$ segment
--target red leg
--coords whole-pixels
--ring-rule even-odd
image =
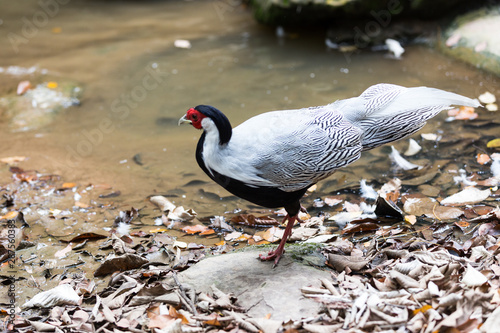
[[[291,217],[287,214],[282,223],[288,220],[287,226],[286,227],[282,238],[278,246],[275,250],[269,252],[267,256],[262,254],[259,255],[260,260],[265,261],[274,259],[274,267],[277,265],[281,257],[284,252],[284,248],[286,243],[292,232],[292,229],[296,220],[299,219],[297,215]]]

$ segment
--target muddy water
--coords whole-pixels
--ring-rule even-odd
[[[0,75],[0,94],[12,93],[20,80],[28,78],[36,82],[66,80],[78,81],[84,89],[81,106],[68,109],[62,113],[49,125],[33,131],[12,133],[6,123],[0,123],[1,157],[19,155],[29,157],[21,166],[52,174],[60,174],[65,180],[85,184],[108,183],[123,194],[116,200],[122,204],[138,206],[149,195],[157,193],[174,195],[177,203],[193,208],[203,215],[212,215],[246,205],[215,185],[199,170],[194,158],[195,145],[201,133],[189,127],[177,127],[176,122],[188,108],[200,104],[211,104],[224,111],[235,125],[252,116],[266,111],[320,105],[359,94],[370,85],[383,82],[412,86],[424,85],[436,87],[475,97],[486,90],[500,96],[500,84],[496,78],[449,59],[424,46],[408,47],[401,62],[386,58],[384,53],[364,52],[352,54],[343,54],[326,50],[321,34],[297,34],[278,39],[273,30],[256,24],[249,11],[240,6],[217,6],[217,2],[195,1],[114,2],[110,1],[59,1],[45,17],[37,0],[2,2],[0,14],[2,47],[0,53],[0,67],[15,66],[39,68],[35,75],[25,76]],[[364,176],[366,160],[361,159],[353,168],[359,177]],[[174,43],[176,39],[190,40],[191,49],[175,48]],[[425,131],[436,130],[443,116],[431,122]]]

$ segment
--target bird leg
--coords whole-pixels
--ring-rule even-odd
[[[266,255],[260,254],[259,257],[261,261],[266,261],[274,259],[274,263],[273,268],[277,265],[281,257],[284,252],[284,248],[286,243],[292,232],[292,229],[296,220],[298,219],[298,214],[291,217],[287,214],[283,220],[282,224],[289,220],[286,227],[282,238],[278,246],[275,250],[271,251]]]

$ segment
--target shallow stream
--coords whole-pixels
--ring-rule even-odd
[[[248,9],[236,2],[221,8],[218,1],[58,1],[49,11],[34,0],[4,2],[0,13],[2,48],[0,52],[0,67],[18,66],[25,69],[36,67],[34,74],[22,75],[0,74],[0,94],[14,94],[19,81],[28,79],[34,82],[71,81],[82,87],[81,105],[63,110],[50,124],[35,130],[13,132],[7,122],[0,123],[0,157],[21,155],[28,157],[21,167],[45,173],[61,175],[64,180],[81,184],[108,184],[122,193],[115,201],[124,207],[137,206],[152,194],[173,194],[175,203],[196,210],[201,216],[218,215],[236,208],[246,208],[248,203],[234,198],[209,180],[197,166],[194,156],[196,143],[201,133],[187,126],[178,128],[177,121],[187,109],[199,104],[212,104],[227,114],[234,126],[252,116],[267,111],[327,104],[335,100],[355,96],[371,85],[382,82],[411,86],[431,86],[475,97],[487,90],[499,97],[500,85],[497,78],[446,57],[426,46],[408,46],[402,60],[389,59],[384,52],[369,52],[342,53],[326,49],[322,32],[291,34],[278,38],[273,29],[256,23]],[[377,149],[344,171],[355,179],[373,179],[389,173],[390,161],[380,164],[383,170],[374,170],[368,156],[386,156],[387,151]],[[423,132],[436,132],[447,116],[443,114],[428,124]],[[192,48],[186,49],[173,46],[177,39],[189,40]],[[453,124],[446,124],[442,131],[453,132]],[[490,133],[485,129],[473,129],[482,135]],[[396,147],[405,150],[407,142],[401,142]]]

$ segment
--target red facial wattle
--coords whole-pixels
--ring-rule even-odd
[[[203,119],[203,118],[207,117],[205,115],[193,108],[191,108],[187,111],[186,116],[186,120],[187,118],[196,129],[202,129],[202,127],[201,123]]]

